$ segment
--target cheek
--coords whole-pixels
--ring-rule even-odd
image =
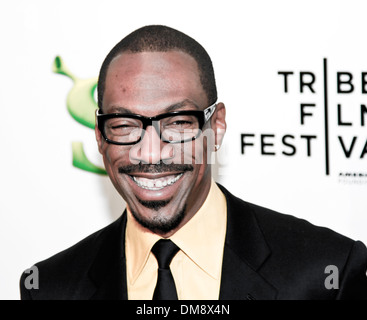
[[[183,155],[186,162],[195,165],[206,164],[207,162],[207,150],[206,145],[207,147],[206,139],[199,138],[187,144],[183,144]]]
[[[125,165],[129,163],[130,162],[129,157],[129,148],[121,146],[117,146],[109,144],[108,144],[103,148],[102,153],[104,162],[107,171],[111,172],[118,169],[118,166]]]

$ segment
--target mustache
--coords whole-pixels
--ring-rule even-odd
[[[166,164],[162,162],[160,162],[156,164],[144,164],[140,163],[136,165],[132,165],[122,166],[118,168],[118,172],[121,174],[142,173],[155,173],[178,172],[186,172],[193,171],[194,169],[193,165],[185,164]]]

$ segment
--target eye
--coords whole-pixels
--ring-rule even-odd
[[[131,128],[135,128],[136,126],[137,125],[126,124],[122,124],[120,125],[112,126],[111,129],[116,129]]]
[[[162,124],[165,129],[189,129],[196,128],[198,124],[198,123],[197,119],[193,116],[175,116],[173,117],[165,118]]]
[[[126,118],[116,118],[114,119],[109,119],[105,124],[105,129],[107,133],[108,134],[117,136],[128,135],[132,132],[137,129],[139,129],[143,126],[139,120]]]
[[[191,125],[192,123],[192,122],[185,120],[179,120],[174,122],[170,125],[178,126]]]

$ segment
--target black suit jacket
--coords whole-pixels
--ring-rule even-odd
[[[220,186],[227,200],[228,223],[225,243],[220,294],[220,299],[226,300],[255,299],[267,300],[282,299],[367,299],[367,250],[363,243],[349,239],[328,229],[314,226],[306,221],[288,215],[284,215],[243,201],[235,197],[224,188]],[[21,299],[66,299],[70,300],[105,299],[128,299],[127,291],[125,247],[126,212],[119,219],[70,248],[46,260],[36,264],[39,271],[39,289],[27,290],[23,284],[28,274],[23,274],[20,281]],[[337,266],[339,273],[338,289],[326,289],[325,280],[331,274],[324,272],[328,265]]]

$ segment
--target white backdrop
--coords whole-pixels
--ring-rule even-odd
[[[95,164],[102,165],[95,143],[94,132],[73,119],[66,108],[66,98],[73,85],[71,79],[51,71],[54,58],[59,54],[71,72],[82,80],[96,77],[103,59],[113,45],[130,32],[144,25],[163,24],[179,29],[198,40],[208,51],[214,63],[220,100],[226,104],[228,131],[215,168],[216,179],[236,195],[248,201],[306,219],[315,224],[329,227],[349,237],[367,242],[367,213],[366,204],[367,182],[367,117],[362,106],[367,104],[367,87],[363,83],[363,72],[367,72],[367,45],[365,34],[367,2],[330,0],[196,1],[79,1],[14,0],[0,3],[1,56],[0,63],[1,148],[0,239],[0,299],[19,299],[18,281],[22,271],[34,264],[68,247],[117,218],[124,209],[124,204],[106,177],[72,167],[72,142],[82,142],[88,159]],[[327,97],[327,140],[325,136],[325,93]],[[337,93],[353,88],[347,83],[351,73],[354,91],[350,93]],[[329,175],[326,174],[326,139],[328,143]],[[294,72],[287,77],[287,94],[284,85],[284,76],[278,72]],[[327,88],[325,92],[324,57],[327,63]],[[300,90],[301,71],[303,82],[312,83]],[[301,104],[312,104],[303,108],[304,117],[301,125]],[[341,75],[338,86],[338,72],[350,73]]]

